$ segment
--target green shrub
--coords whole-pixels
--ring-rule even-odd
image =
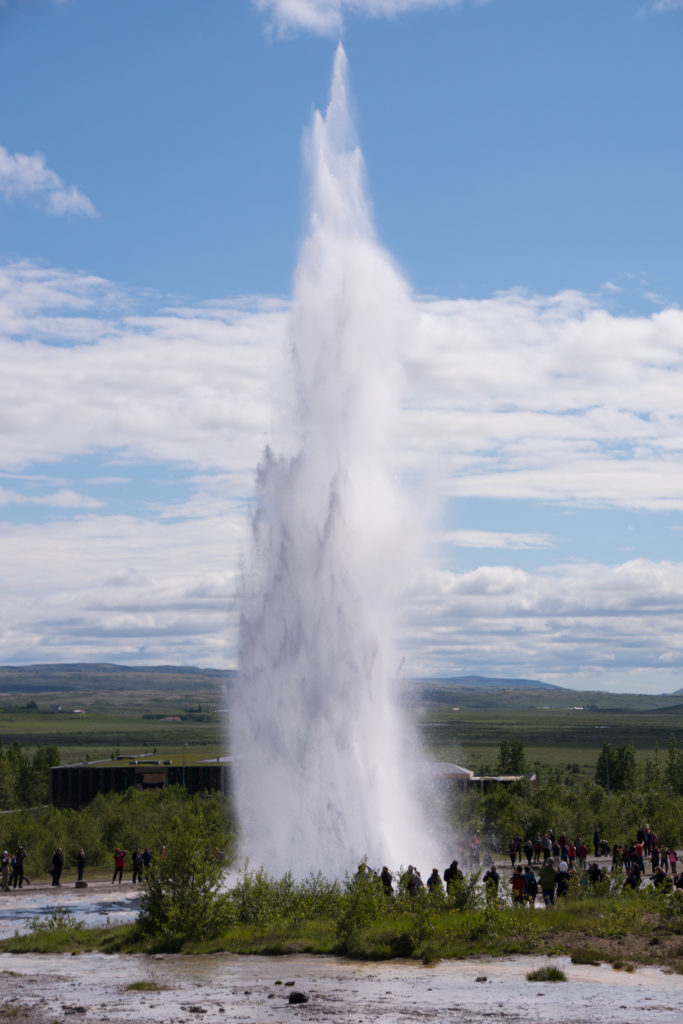
[[[336,924],[336,933],[344,952],[354,952],[363,929],[386,912],[386,899],[381,881],[374,872],[359,872],[351,877],[347,876],[340,903],[339,912]]]
[[[526,974],[526,980],[531,981],[558,982],[563,982],[567,981],[565,973],[559,968],[555,966],[546,966]]]
[[[65,907],[57,905],[49,916],[45,917],[34,916],[29,922],[29,929],[32,934],[44,932],[67,930],[77,930],[84,927],[84,923],[78,921],[72,913]]]
[[[220,933],[230,921],[228,897],[219,891],[223,880],[223,864],[216,843],[216,832],[198,812],[189,819],[176,819],[170,830],[173,837],[166,858],[158,857],[153,860],[145,880],[141,897],[138,924],[144,934],[162,936],[169,947],[179,947],[185,940],[197,938],[210,938]]]

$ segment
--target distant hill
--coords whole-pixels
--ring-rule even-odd
[[[444,677],[432,677],[418,680],[418,682],[427,686],[449,686],[462,689],[510,689],[568,690],[566,688],[536,680],[517,678],[511,678],[485,677],[472,675]]]
[[[131,666],[103,663],[70,663],[23,666],[0,666],[0,694],[99,690],[105,688],[112,690],[127,690],[141,687],[162,686],[166,689],[175,687],[185,689],[188,685],[204,683],[217,686],[234,680],[235,672],[230,670],[206,669],[188,666]]]
[[[237,674],[234,670],[228,670],[166,665],[132,666],[107,663],[66,663],[62,664],[39,664],[23,666],[0,666],[0,693],[60,691],[108,688],[125,690],[136,686],[153,684],[169,686],[198,682],[219,684],[233,682]],[[565,688],[535,680],[467,675],[459,676],[422,678],[417,680],[405,680],[406,686],[426,689],[431,687],[476,690],[550,690],[561,691]]]

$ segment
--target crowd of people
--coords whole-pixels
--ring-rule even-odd
[[[449,866],[444,870],[442,878],[437,867],[433,869],[425,884],[417,867],[409,865],[401,880],[409,895],[414,896],[418,891],[426,886],[427,891],[434,892],[445,888],[448,892],[455,881],[464,879],[463,873],[458,866],[458,860],[453,860]],[[391,897],[394,893],[393,883],[394,876],[385,864],[379,876],[386,895]],[[372,872],[363,861],[359,866],[357,876],[362,877]]]
[[[650,881],[657,887],[683,889],[683,869],[678,872],[678,853],[672,845],[660,842],[654,830],[648,825],[639,828],[633,841],[610,844],[596,827],[593,833],[591,847],[580,833],[571,838],[563,831],[558,837],[552,829],[524,839],[519,835],[512,837],[507,848],[513,874],[507,879],[513,905],[533,906],[539,894],[547,907],[569,894],[572,880],[578,877],[583,884],[593,885],[624,872],[623,887],[637,889],[648,879],[647,861],[651,869]],[[436,867],[424,882],[416,865],[409,865],[400,881],[409,895],[414,896],[421,888],[431,893],[444,890],[450,893],[453,882],[465,878],[457,860],[453,860],[441,875]],[[468,869],[478,870],[481,858],[479,837],[475,834],[469,842],[459,842],[458,851]],[[502,878],[492,858],[481,879],[488,893],[500,893]],[[394,878],[388,867],[384,866],[379,876],[387,896],[394,894]],[[363,862],[358,869],[359,877],[370,870]]]
[[[20,888],[31,883],[24,870],[27,853],[23,845],[19,845],[14,853],[10,854],[8,850],[3,850],[1,862],[1,889],[6,892],[13,888]],[[132,873],[131,884],[141,884],[152,862],[153,853],[150,847],[136,847],[130,858],[130,869]],[[62,886],[61,879],[64,868],[64,856],[62,847],[58,846],[52,850],[48,868],[52,886]],[[112,884],[118,880],[121,884],[126,866],[127,850],[118,846],[113,853],[114,869]],[[77,882],[83,882],[87,861],[85,851],[81,846],[76,857]],[[164,859],[167,854],[166,847],[162,846],[159,855]]]
[[[144,850],[137,846],[131,856],[132,878],[132,884],[143,883],[143,871],[145,876],[150,866],[153,855],[151,848],[146,846]],[[117,847],[114,852],[114,873],[112,879],[112,885],[118,879],[118,883],[121,884],[126,866],[127,851],[121,847]],[[166,846],[161,847],[160,857],[166,857]]]
[[[533,906],[539,890],[547,907],[553,905],[556,897],[566,896],[570,889],[570,882],[578,870],[589,884],[595,884],[610,877],[608,866],[601,867],[597,862],[599,858],[611,858],[611,876],[624,872],[623,888],[638,889],[647,876],[646,859],[650,862],[652,884],[657,887],[683,889],[683,871],[678,873],[678,854],[672,845],[660,843],[654,830],[647,824],[638,828],[634,840],[610,845],[602,836],[599,828],[595,828],[592,839],[594,862],[588,863],[590,850],[582,835],[569,839],[564,831],[557,837],[551,829],[542,835],[537,832],[534,837],[524,840],[518,834],[510,840],[508,851],[513,872],[509,880],[511,886],[513,904]],[[484,877],[484,881],[498,889],[499,877],[493,866]],[[523,857],[528,862],[522,867]]]

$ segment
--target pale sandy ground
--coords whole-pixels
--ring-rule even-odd
[[[74,956],[0,955],[0,1020],[12,1020],[19,1024],[41,1024],[77,1020],[115,1024],[177,1024],[193,1021],[263,1024],[291,1020],[348,1024],[449,1021],[459,1024],[518,1022],[528,1024],[648,1024],[680,1024],[683,1019],[683,977],[645,968],[630,974],[618,974],[610,967],[574,966],[565,959],[554,960],[568,975],[567,983],[531,983],[524,978],[527,971],[548,962],[547,958],[519,957],[502,960],[443,962],[429,968],[406,960],[370,965],[318,957],[173,956],[152,957],[85,954]],[[169,987],[167,991],[143,992],[126,991],[126,986],[138,979]],[[310,997],[306,1005],[290,1005],[287,996],[296,989]]]

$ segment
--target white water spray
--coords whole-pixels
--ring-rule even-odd
[[[364,190],[362,157],[355,143],[348,107],[345,54],[340,45],[336,54],[330,104],[324,116],[315,115],[310,144],[313,189],[311,223],[298,268],[292,329],[293,371],[296,391],[298,454],[289,460],[267,451],[259,471],[253,557],[245,574],[239,676],[231,716],[231,745],[235,758],[235,786],[243,855],[277,875],[291,870],[298,878],[320,869],[329,877],[340,877],[366,856],[372,866],[407,864],[432,851],[415,794],[415,758],[400,721],[395,696],[399,660],[392,647],[394,610],[415,533],[389,469],[399,389],[398,357],[415,319],[406,285],[375,238]]]

